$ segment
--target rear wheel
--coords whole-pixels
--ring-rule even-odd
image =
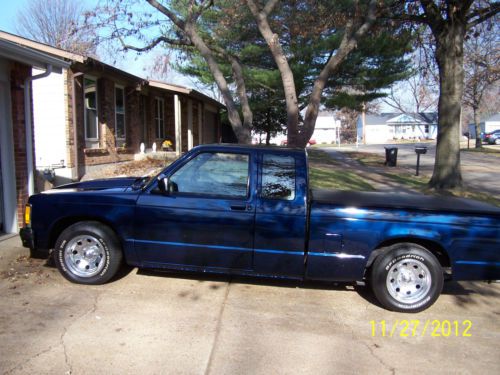
[[[119,242],[114,232],[108,227],[101,223],[88,221],[74,224],[63,231],[56,242],[54,252],[54,259],[58,269],[65,278],[72,282],[91,285],[102,284],[108,281],[116,274],[120,267],[122,260],[122,254]]]
[[[443,285],[443,270],[438,260],[431,252],[419,245],[408,243],[403,243],[390,246],[376,258],[370,270],[370,280],[374,294],[383,306],[394,311],[415,313],[426,309],[434,303],[441,293]]]

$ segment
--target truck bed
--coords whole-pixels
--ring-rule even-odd
[[[434,196],[430,196],[419,194],[376,192],[335,191],[319,189],[311,189],[311,199],[314,203],[356,207],[375,208],[403,209],[427,211],[434,211],[467,214],[471,214],[500,216],[500,208],[484,203],[468,199],[452,197]]]

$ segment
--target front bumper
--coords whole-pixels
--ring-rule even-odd
[[[20,235],[22,242],[23,246],[31,249],[35,249],[34,238],[34,233],[32,229],[33,228],[25,227],[20,230]]]

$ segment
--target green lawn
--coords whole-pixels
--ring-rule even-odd
[[[319,188],[343,190],[372,191],[376,190],[361,177],[356,174],[343,169],[318,167],[311,166],[309,172],[310,182],[311,188]]]

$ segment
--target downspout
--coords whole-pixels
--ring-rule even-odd
[[[33,145],[33,141],[31,107],[31,97],[30,92],[31,82],[35,80],[43,78],[49,76],[52,72],[52,65],[48,64],[45,72],[38,75],[27,77],[24,82],[24,108],[25,122],[26,144],[27,173],[28,177],[28,196],[34,195],[34,164]]]
[[[73,137],[73,163],[74,161],[72,176],[72,181],[78,181],[80,177],[79,165],[78,136],[77,131],[76,98],[76,88],[75,90],[76,82],[76,78],[80,76],[84,75],[84,73],[81,72],[72,74],[72,115]]]

